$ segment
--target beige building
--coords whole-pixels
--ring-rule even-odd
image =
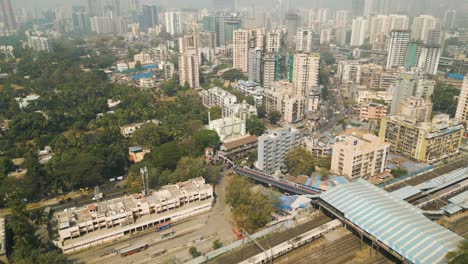
[[[419,97],[410,96],[405,98],[399,103],[398,110],[398,114],[404,115],[408,117],[415,118],[417,122],[429,121],[431,117],[432,109],[432,103],[424,99]]]
[[[180,83],[183,87],[187,82],[190,88],[195,88],[200,86],[199,79],[199,58],[197,53],[195,49],[189,49],[182,53],[179,58],[180,79]]]
[[[464,79],[464,81],[459,98],[458,104],[455,117],[461,121],[468,121],[468,75],[466,75]]]
[[[60,212],[55,215],[57,222],[58,238],[55,244],[65,253],[70,253],[94,246],[112,241],[148,228],[154,228],[157,224],[184,219],[210,210],[213,203],[213,187],[205,182],[203,178],[199,177],[183,182],[179,182],[173,185],[167,185],[158,190],[153,191],[146,196],[140,193],[131,194],[109,200],[103,200],[76,208],[70,208]]]
[[[294,88],[294,94],[297,96],[301,96],[305,97],[309,95],[312,90],[316,90],[318,88],[319,80],[320,55],[315,53],[295,53],[294,57],[293,76],[292,81]]]
[[[366,121],[378,119],[379,120],[387,115],[388,111],[388,106],[383,104],[373,103],[364,103],[359,106],[359,120],[362,121]]]
[[[294,88],[292,84],[287,81],[283,80],[283,81],[272,82],[270,89],[265,89],[264,93],[265,103],[265,109],[267,113],[274,111],[279,111],[282,115],[282,121],[288,123],[293,123],[298,121],[303,118],[306,106],[306,98],[302,96],[296,96],[294,93]]]
[[[333,147],[332,161],[331,168],[331,172],[338,175],[342,175],[352,179],[361,178],[368,178],[384,172],[387,165],[387,161],[389,152],[389,144],[383,142],[376,136],[369,134],[365,134],[361,139],[354,136],[349,136],[342,140],[337,142]]]
[[[266,40],[265,51],[267,53],[277,53],[281,47],[281,43],[283,35],[283,33],[282,31],[278,29],[279,30],[274,30],[267,33],[265,39]]]
[[[446,158],[453,156],[457,154],[464,134],[464,126],[455,119],[450,119],[448,115],[438,115],[433,117],[432,122],[417,122],[416,118],[400,115],[393,115],[382,119],[379,138],[390,144],[392,152],[413,159],[424,162],[433,163]]]
[[[249,31],[240,29],[239,30],[235,30],[233,33],[233,67],[240,70],[244,73],[248,73],[248,61],[249,39]]]

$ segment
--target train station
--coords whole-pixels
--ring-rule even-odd
[[[344,222],[346,227],[357,232],[361,238],[365,237],[371,241],[373,247],[383,249],[402,261],[409,263],[444,263],[446,253],[457,249],[458,244],[464,238],[435,223],[424,216],[423,211],[412,205],[363,180],[359,180],[352,183],[338,186],[320,195],[318,203],[320,207]]]

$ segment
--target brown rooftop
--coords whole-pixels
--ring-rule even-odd
[[[250,136],[236,140],[225,143],[221,146],[225,149],[228,150],[239,147],[244,145],[253,143],[257,141],[257,137],[254,135],[252,135]]]

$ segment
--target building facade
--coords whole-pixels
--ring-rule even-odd
[[[319,80],[320,55],[313,53],[295,53],[294,58],[293,71],[292,82],[294,86],[294,95],[299,96],[307,97],[307,95],[318,88]]]
[[[387,61],[386,68],[401,67],[405,65],[406,54],[409,45],[411,33],[407,31],[397,30],[391,31],[389,44]]]
[[[459,98],[455,117],[459,120],[462,121],[468,121],[468,75],[464,76],[464,80],[463,84]]]
[[[265,173],[270,174],[276,171],[280,170],[285,169],[285,155],[291,150],[296,147],[300,145],[300,131],[294,128],[290,128],[288,129],[284,129],[267,131],[266,133],[258,138],[258,159],[256,163],[257,168]]]
[[[194,48],[186,51],[179,56],[180,84],[183,85],[188,84],[190,88],[195,88],[200,86],[199,79],[200,79],[199,74],[199,58]]]
[[[412,159],[423,162],[433,163],[458,154],[461,143],[465,130],[463,125],[458,121],[454,119],[450,119],[448,115],[442,115],[434,116],[432,122],[419,122],[414,118],[409,117],[402,115],[393,115],[382,119],[379,137],[386,142],[390,144],[390,150],[395,153],[406,157]]]
[[[385,171],[389,154],[390,145],[384,142],[376,136],[367,133],[363,138],[358,138],[354,136],[350,136],[336,143],[333,147],[331,167],[331,172],[335,174],[345,176],[352,179],[363,178],[365,179],[382,173]]]
[[[247,30],[235,30],[233,34],[233,67],[240,70],[244,73],[248,72],[248,50],[249,35]]]

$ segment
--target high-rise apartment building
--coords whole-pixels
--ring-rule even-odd
[[[282,37],[283,35],[281,30],[274,30],[267,33],[265,39],[266,39],[265,48],[265,52],[268,53],[276,53],[281,49],[282,45]]]
[[[303,28],[297,31],[296,44],[296,52],[311,52],[312,50],[312,46],[313,34],[311,30]]]
[[[290,128],[288,129],[272,130],[267,132],[258,138],[258,160],[256,163],[256,167],[260,170],[264,172],[269,174],[279,170],[286,169],[285,162],[285,155],[291,150],[296,147],[300,145],[300,131],[294,128]]]
[[[254,29],[249,29],[249,48],[252,49],[259,48],[263,49],[264,45],[265,35],[265,29],[263,28],[252,28]]]
[[[295,37],[298,30],[298,28],[300,24],[300,18],[297,14],[293,13],[288,13],[285,18],[287,30],[287,42],[290,47],[294,42]]]
[[[159,24],[158,19],[159,21],[159,15],[158,6],[145,4],[144,6],[143,4],[143,13],[141,19],[140,28],[143,32],[147,32],[149,27],[150,28],[151,28]]]
[[[248,30],[244,30],[240,29],[233,32],[233,67],[240,70],[245,73],[249,72],[248,71],[248,53],[249,47],[248,49],[249,39],[249,34]]]
[[[352,26],[352,31],[350,45],[353,46],[359,46],[363,45],[365,40],[366,34],[367,20],[363,17],[359,17],[355,19],[353,19]]]
[[[101,17],[96,16],[90,18],[92,32],[94,32],[98,34],[107,34],[112,33],[114,32],[114,28],[112,18],[110,17],[105,16]]]
[[[91,17],[97,16],[98,17],[105,16],[105,5],[104,0],[88,0],[88,11]]]
[[[349,24],[350,24],[351,19],[351,15],[349,11],[347,10],[337,10],[335,14],[335,26],[342,27],[346,26]]]
[[[444,24],[445,28],[449,29],[453,29],[455,27],[456,23],[456,19],[457,11],[455,10],[447,10],[444,15]]]
[[[391,114],[397,114],[398,110],[398,105],[405,97],[412,96],[420,97],[426,100],[430,100],[434,90],[435,85],[435,81],[426,79],[423,73],[408,72],[404,73],[401,73],[397,79],[393,87],[393,95],[391,109]]]
[[[458,121],[454,119],[450,119],[448,115],[438,115],[433,117],[432,122],[418,122],[415,118],[402,115],[394,115],[383,118],[381,124],[379,137],[386,142],[390,144],[390,150],[395,153],[409,158],[424,162],[433,163],[458,154],[460,145],[464,134],[464,126]]]
[[[388,32],[390,32],[393,30],[408,30],[409,28],[409,17],[405,15],[400,15],[392,14],[388,16],[389,21],[388,23],[389,29],[388,27]]]
[[[222,44],[229,44],[233,43],[233,40],[234,32],[242,28],[242,19],[239,17],[225,17],[224,20],[224,30],[223,28],[224,34],[224,38]]]
[[[15,33],[16,29],[16,21],[11,2],[11,0],[1,0],[0,5],[1,3],[1,8],[3,20],[3,23],[5,27],[6,32],[6,35],[11,35]]]
[[[459,120],[462,121],[468,121],[468,75],[464,76],[464,80],[460,95],[458,100],[458,104],[455,117]]]
[[[428,44],[428,43],[430,39],[430,32],[433,30],[437,29],[440,24],[439,19],[433,16],[427,15],[421,15],[414,18],[413,23],[411,35],[411,39],[417,41],[421,41],[424,43]]]
[[[200,86],[199,79],[199,57],[195,49],[189,49],[182,53],[179,58],[180,84],[183,85],[188,84],[190,88],[195,88]]]
[[[91,31],[91,27],[89,14],[81,11],[74,11],[72,15],[72,18],[73,30],[78,31],[76,32],[88,33]]]
[[[352,0],[352,8],[353,16],[358,17],[363,16],[364,12],[364,0]]]
[[[166,12],[165,15],[165,21],[166,31],[172,35],[179,35],[183,33],[183,17],[182,13],[177,11],[178,12]]]
[[[388,52],[386,68],[388,69],[394,67],[401,67],[405,65],[406,53],[409,45],[410,39],[410,32],[406,31],[398,30],[391,31]]]
[[[428,45],[421,47],[419,54],[418,62],[417,67],[418,67],[426,71],[428,74],[435,75],[437,74],[438,67],[441,54],[441,48],[437,46],[431,46]]]
[[[37,52],[39,51],[52,52],[54,49],[52,39],[51,39],[47,37],[34,36],[30,36],[29,38],[28,36],[28,46],[32,49]]]
[[[294,58],[293,71],[292,82],[294,86],[294,94],[306,97],[314,90],[318,89],[319,79],[320,55],[313,53],[295,53]]]
[[[248,53],[248,77],[249,81],[261,82],[261,76],[262,52],[262,48],[253,48],[255,49],[250,49]]]
[[[272,83],[276,80],[277,80],[277,76],[276,76],[278,64],[277,66],[277,58],[278,54],[270,52],[271,53],[265,53],[263,56],[263,87],[266,88],[270,88]]]
[[[361,138],[350,136],[335,143],[333,150],[331,166],[331,172],[336,174],[345,176],[352,179],[363,178],[365,179],[382,173],[386,170],[389,153],[390,144],[384,142],[375,135],[366,134]]]

